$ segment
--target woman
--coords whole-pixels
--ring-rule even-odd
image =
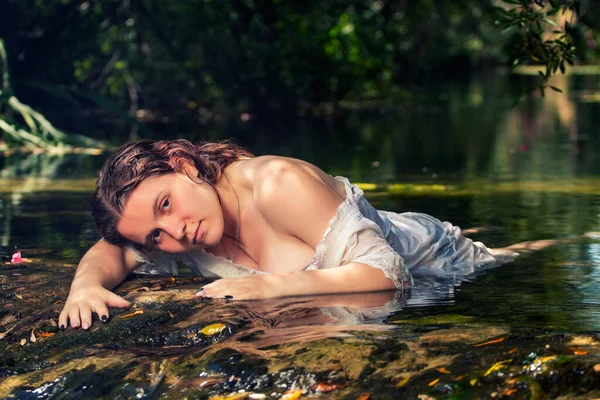
[[[195,144],[185,140],[129,143],[118,150],[103,166],[92,202],[92,212],[103,238],[86,253],[78,266],[67,301],[59,319],[59,326],[91,327],[91,314],[95,311],[103,322],[108,320],[108,307],[127,307],[130,303],[110,291],[134,270],[176,273],[175,253],[196,273],[223,278],[203,287],[197,295],[210,298],[222,297],[243,300],[335,293],[356,293],[410,287],[413,274],[469,274],[482,264],[491,265],[510,260],[517,253],[507,250],[491,250],[462,236],[460,229],[425,214],[377,212],[365,199],[361,190],[343,178],[332,178],[314,165],[295,159],[272,156],[254,157],[246,151],[228,142]]]

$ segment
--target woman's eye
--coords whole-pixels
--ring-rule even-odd
[[[152,235],[151,240],[154,243],[158,243],[160,239],[161,233],[161,231],[157,229],[157,230],[154,231]]]
[[[164,200],[162,205],[162,209],[163,211],[167,211],[169,208],[170,204],[170,200],[168,198]]]

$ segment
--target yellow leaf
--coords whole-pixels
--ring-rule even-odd
[[[509,396],[510,396],[518,391],[518,389],[516,388],[512,388],[514,389],[509,389],[504,392],[504,395]]]
[[[474,347],[478,347],[487,345],[499,343],[504,341],[506,338],[502,337],[504,338],[500,338],[492,340],[482,343],[474,345]]]
[[[23,299],[22,295],[18,294],[17,294],[14,296],[18,299],[22,300]]]
[[[396,386],[401,387],[407,384],[410,379],[410,376],[407,376],[404,378],[396,384]]]
[[[281,398],[283,400],[296,400],[301,397],[302,393],[302,390],[295,390],[293,391],[289,391],[284,394]]]
[[[428,386],[430,386],[431,387],[436,385],[440,380],[439,378],[434,380],[430,382],[429,382]]]
[[[27,340],[24,338],[20,340],[20,345],[23,346],[26,344]]]
[[[251,393],[245,392],[241,393],[236,393],[232,395],[221,395],[209,397],[209,400],[242,400],[247,398],[250,394]]]
[[[450,374],[451,372],[447,369],[444,367],[439,367],[441,368],[437,368],[437,371],[444,374]]]
[[[514,348],[508,351],[508,354],[512,354],[516,352],[518,349],[519,348]]]
[[[565,348],[566,351],[572,353],[576,355],[587,355],[588,353],[588,351],[583,350],[575,348]]]
[[[512,362],[512,360],[506,360],[495,363],[490,369],[489,367],[488,371],[483,375],[486,376],[487,376],[502,369],[506,367],[505,363],[506,364]]]
[[[456,376],[455,381],[459,381],[463,379],[464,379],[464,375],[461,375],[457,377]]]
[[[145,312],[141,309],[137,310],[135,312],[123,315],[120,315],[119,318],[124,319],[132,317],[136,315],[139,315],[144,313]]]
[[[470,383],[471,386],[475,386],[478,382],[478,379],[476,378],[472,378],[469,383]]]
[[[224,330],[227,326],[224,324],[220,323],[216,323],[203,327],[199,332],[205,335],[211,336],[219,333]]]

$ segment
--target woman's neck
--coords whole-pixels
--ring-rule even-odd
[[[239,172],[239,164],[244,161],[236,161],[225,168],[222,173],[219,181],[216,186],[216,190],[220,198],[224,221],[224,234],[239,242],[240,238],[240,228],[242,221],[242,216],[244,207],[245,191],[245,185],[243,181],[243,176]]]

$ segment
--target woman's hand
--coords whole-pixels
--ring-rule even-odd
[[[72,289],[69,295],[59,318],[59,326],[62,330],[70,323],[71,327],[87,329],[91,327],[92,323],[92,312],[96,313],[102,322],[107,322],[109,317],[108,307],[128,308],[131,303],[110,291],[100,286],[83,286],[74,290]]]
[[[253,275],[236,278],[232,278],[220,279],[212,283],[206,285],[196,293],[197,296],[209,298],[224,298],[236,300],[249,300],[270,299],[288,296],[286,289],[290,285],[286,286],[282,275],[272,274],[270,275]]]

